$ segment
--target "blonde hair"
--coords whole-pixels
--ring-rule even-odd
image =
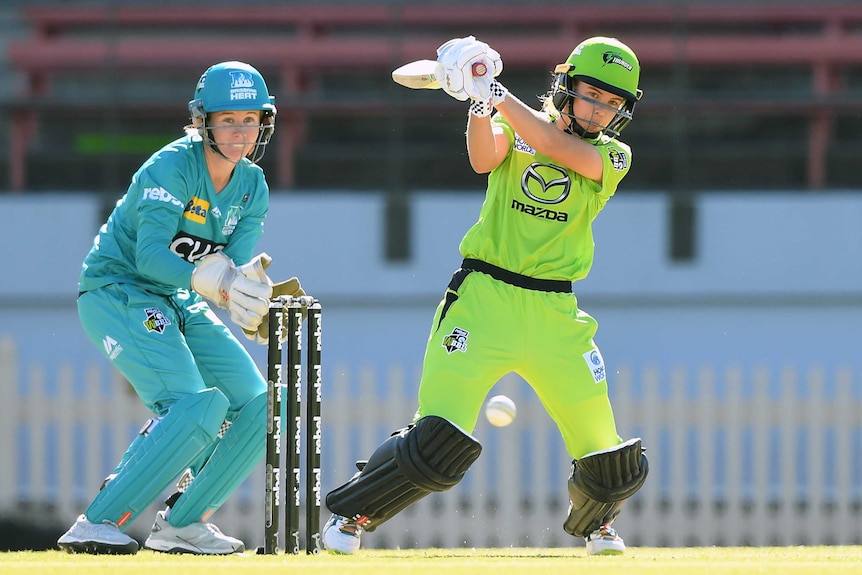
[[[556,107],[553,102],[553,95],[551,91],[549,91],[540,97],[541,107],[541,111],[547,113],[551,121],[553,122],[560,118],[561,112]]]

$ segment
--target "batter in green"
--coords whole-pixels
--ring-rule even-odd
[[[633,50],[615,38],[596,37],[583,41],[557,69],[540,111],[527,107],[494,78],[503,70],[499,53],[471,37],[450,40],[438,49],[436,77],[450,96],[470,103],[466,134],[470,164],[477,173],[489,173],[485,200],[478,219],[460,242],[462,261],[436,311],[426,349],[414,423],[381,444],[358,475],[326,497],[333,516],[324,529],[324,544],[336,552],[351,553],[358,549],[361,530],[370,531],[403,508],[432,491],[442,491],[457,483],[482,450],[472,433],[487,394],[501,377],[515,371],[530,385],[558,427],[573,462],[568,487],[571,503],[563,529],[585,539],[588,554],[623,554],[625,543],[611,526],[624,502],[643,485],[649,468],[639,438],[623,441],[618,434],[608,392],[606,366],[594,339],[598,323],[579,307],[571,284],[588,276],[594,257],[593,223],[631,167],[631,149],[616,138],[630,120],[641,93],[638,87],[640,66]],[[482,77],[473,76],[477,62],[490,71]]]

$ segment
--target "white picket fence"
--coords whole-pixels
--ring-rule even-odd
[[[618,370],[612,377],[612,398],[621,435],[643,437],[651,465],[650,479],[624,510],[616,525],[631,546],[862,544],[862,467],[859,456],[862,445],[862,384],[849,369],[799,371],[793,368],[743,370],[732,367],[705,367],[697,371],[648,367]],[[78,372],[68,366],[19,367],[14,341],[1,340],[0,355],[0,517],[40,514],[65,527],[82,511],[147,415],[128,386],[103,363]],[[482,421],[474,432],[485,449],[462,483],[449,492],[429,496],[364,538],[363,546],[395,548],[523,546],[538,547],[583,546],[561,530],[567,510],[566,484],[570,463],[555,428],[526,384],[516,377],[507,377],[494,389],[515,398],[520,410],[512,426],[497,429]],[[352,476],[355,459],[367,457],[389,432],[408,423],[415,409],[414,388],[419,374],[394,367],[385,374],[358,367],[326,366],[324,372],[323,482],[325,493]],[[262,544],[264,483],[262,465],[213,518],[222,528],[254,546]],[[142,539],[148,533],[150,514],[133,525],[129,533]]]

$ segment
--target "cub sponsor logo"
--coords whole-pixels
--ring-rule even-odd
[[[597,384],[606,379],[606,373],[604,361],[598,349],[594,349],[582,355],[593,376],[595,384]]]
[[[174,237],[169,247],[170,250],[185,260],[192,263],[205,256],[220,251],[224,249],[224,245],[188,234],[181,232]]]
[[[184,217],[196,223],[203,224],[206,222],[207,215],[209,211],[210,203],[205,200],[195,196],[186,204],[184,212]]]
[[[148,308],[145,310],[146,318],[143,323],[148,332],[155,332],[160,334],[164,332],[166,326],[171,325],[171,321],[163,314],[159,308]]]
[[[453,332],[445,336],[442,343],[443,347],[446,349],[448,354],[458,351],[466,353],[468,335],[469,337],[469,332],[461,328],[455,327]]]

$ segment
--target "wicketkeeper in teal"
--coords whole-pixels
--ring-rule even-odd
[[[257,162],[263,155],[275,128],[276,107],[260,72],[243,62],[224,62],[210,67],[200,78],[189,106],[192,123],[183,137],[158,150],[136,171],[127,190],[98,234],[80,272],[78,310],[85,333],[130,383],[145,406],[153,413],[87,509],[57,543],[68,552],[132,554],[140,544],[123,531],[174,481],[181,479],[165,510],[158,512],[145,546],[156,551],[212,555],[243,552],[244,542],[224,534],[208,520],[262,460],[265,452],[266,384],[249,353],[211,309],[209,302],[225,309],[249,339],[264,343],[267,333],[261,328],[273,290],[292,295],[303,295],[297,279],[273,286],[264,271],[270,260],[264,253],[252,258],[268,209],[268,185]]]
[[[585,538],[588,554],[621,554],[626,545],[611,525],[626,500],[643,485],[649,469],[639,437],[624,442],[618,434],[609,398],[606,366],[594,339],[598,323],[578,306],[571,284],[586,277],[593,263],[594,247],[591,225],[631,166],[631,149],[616,138],[630,120],[639,97],[639,63],[632,49],[614,38],[594,37],[579,44],[564,63],[557,66],[541,111],[530,109],[494,78],[503,70],[499,53],[472,37],[451,39],[438,49],[436,77],[446,93],[461,101],[470,100],[466,137],[470,164],[477,173],[489,173],[486,196],[479,217],[461,241],[462,262],[437,309],[426,349],[414,421],[381,444],[348,482],[327,494],[326,503],[333,515],[324,528],[323,541],[328,549],[344,554],[358,551],[362,530],[371,531],[415,501],[432,492],[446,490],[458,483],[482,451],[472,433],[487,393],[502,376],[515,371],[529,383],[559,429],[573,464],[568,486],[571,504],[563,528],[574,536]],[[484,63],[486,74],[474,77],[475,63]]]

